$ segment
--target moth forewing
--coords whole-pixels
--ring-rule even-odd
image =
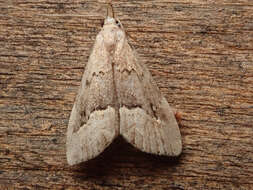
[[[120,134],[130,143],[137,148],[145,152],[161,155],[178,156],[182,150],[181,135],[174,114],[168,103],[159,90],[145,65],[140,62],[135,53],[129,45],[123,27],[119,21],[109,16],[105,21],[102,29],[96,38],[96,40],[82,79],[82,83],[76,98],[70,117],[67,135],[67,161],[71,165],[86,161],[93,158],[99,154]]]

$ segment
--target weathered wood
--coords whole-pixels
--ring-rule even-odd
[[[121,139],[116,140],[103,154],[87,163],[72,167],[67,166],[65,151],[65,136],[70,113],[83,71],[96,35],[101,27],[101,22],[106,14],[106,10],[94,0],[86,1],[50,1],[36,0],[5,1],[1,0],[0,6],[0,189],[166,189],[253,189],[253,13],[253,2],[249,0],[229,0],[211,1],[192,0],[166,1],[117,1],[113,2],[115,14],[121,21],[130,37],[130,42],[147,65],[170,104],[182,112],[183,155],[177,160],[145,154],[133,148]]]

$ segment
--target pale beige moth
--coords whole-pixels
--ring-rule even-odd
[[[128,43],[127,36],[120,21],[116,19],[110,14],[105,20],[102,30],[98,34],[83,75],[80,87],[70,116],[67,133],[66,151],[68,164],[72,165],[77,164],[93,158],[100,154],[117,136],[122,135],[124,139],[135,147],[144,152],[161,155],[172,156],[178,156],[182,150],[181,134],[173,112],[167,101],[159,90],[150,73],[144,64],[139,59],[135,52]]]

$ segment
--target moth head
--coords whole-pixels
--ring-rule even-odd
[[[102,27],[106,26],[107,25],[112,25],[117,27],[118,28],[124,29],[123,28],[123,27],[119,19],[116,19],[111,17],[107,17],[104,21],[102,25]]]
[[[113,8],[111,4],[108,4],[107,11],[107,17],[102,24],[102,28],[103,27],[107,25],[111,25],[115,26],[119,28],[123,28],[121,22],[117,19],[115,18]]]

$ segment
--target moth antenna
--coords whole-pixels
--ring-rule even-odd
[[[111,3],[108,3],[107,10],[107,17],[109,17],[114,18],[114,14],[113,7]]]

